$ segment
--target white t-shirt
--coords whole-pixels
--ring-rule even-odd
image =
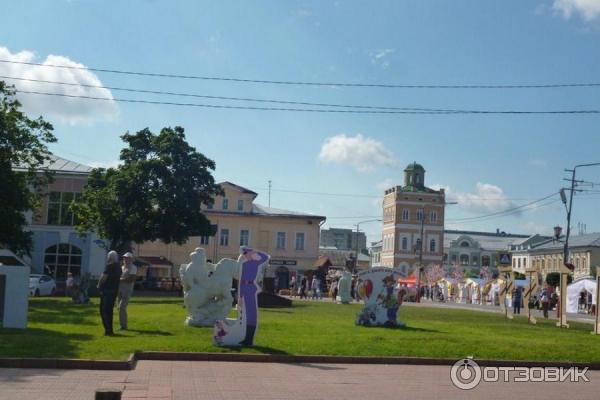
[[[122,268],[122,272],[120,285],[123,286],[127,285],[133,288],[134,282],[125,282],[125,280],[129,278],[131,276],[135,276],[137,273],[137,267],[133,264],[128,265],[130,266],[123,265]]]

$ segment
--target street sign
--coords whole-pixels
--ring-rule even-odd
[[[511,254],[509,253],[499,253],[499,264],[504,265],[510,265],[512,264],[511,259]]]

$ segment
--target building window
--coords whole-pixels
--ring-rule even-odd
[[[403,237],[402,240],[402,250],[406,251],[407,249],[408,251],[408,239],[407,237]]]
[[[462,243],[461,241],[460,247],[469,247],[469,243],[467,241],[463,241]]]
[[[430,242],[430,251],[431,253],[435,253],[436,251],[436,241],[435,239],[431,239]]]
[[[244,201],[240,199],[240,200],[237,201],[237,210],[239,211],[243,211],[244,209]]]
[[[437,221],[437,212],[433,211],[432,211],[430,215],[430,222],[432,223],[436,223]]]
[[[200,245],[208,245],[209,243],[209,236],[200,236]]]
[[[220,246],[228,246],[229,244],[229,229],[221,229],[220,234]]]
[[[415,249],[416,251],[420,251],[421,249],[421,240],[419,237],[416,241]]]
[[[213,208],[213,202],[209,202],[207,205],[207,209],[210,210],[214,209]]]
[[[489,267],[490,265],[490,257],[486,255],[484,256],[482,256],[482,266],[486,266]]]
[[[74,215],[69,209],[72,202],[79,199],[81,197],[81,193],[67,192],[50,192],[48,202],[47,224],[52,225],[75,225],[76,221]]]
[[[465,254],[461,254],[460,257],[460,264],[463,265],[469,265],[469,255]]]
[[[82,252],[78,247],[65,243],[61,243],[47,248],[44,255],[44,264],[49,270],[49,274],[54,277],[58,281],[65,281],[69,272],[77,276],[81,274]]]
[[[240,243],[239,241],[240,246],[248,246],[249,244],[249,230],[241,230],[240,233]]]
[[[285,249],[286,241],[286,233],[284,232],[278,232],[277,235],[277,239],[276,248],[279,249]]]
[[[450,258],[452,264],[455,264],[457,261],[457,256],[456,254],[452,254],[451,256],[451,260]]]
[[[417,212],[417,221],[419,221],[419,222],[423,220],[423,211],[424,213],[423,209],[418,209]]]
[[[407,209],[403,209],[402,216],[402,220],[404,221],[408,221],[409,219],[410,213],[409,215],[409,210]]]
[[[226,198],[225,197],[222,201],[222,209],[224,210],[228,210],[228,199]]]
[[[295,249],[298,250],[304,250],[305,234],[303,233],[296,233],[295,244]]]
[[[523,267],[526,268],[527,268],[527,259],[525,258],[523,258]]]

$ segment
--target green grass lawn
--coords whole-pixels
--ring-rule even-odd
[[[353,321],[360,305],[340,305],[328,303],[296,302],[291,309],[261,309],[259,313],[260,326],[256,336],[256,346],[239,350],[218,348],[212,345],[212,328],[184,327],[185,311],[181,306],[181,298],[134,298],[129,308],[131,330],[109,337],[104,337],[98,312],[98,299],[94,299],[95,305],[73,305],[63,298],[35,299],[30,301],[29,325],[27,330],[0,329],[0,357],[41,357],[107,359],[125,359],[135,350],[156,351],[208,352],[240,351],[246,353],[263,353],[321,355],[404,356],[459,358],[470,356],[482,359],[549,360],[593,362],[600,362],[600,338],[590,334],[592,327],[588,324],[571,323],[571,329],[557,329],[552,321],[539,321],[537,326],[528,325],[525,317],[517,317],[512,321],[506,321],[501,314],[472,311],[417,307],[401,307],[400,319],[407,323],[407,327],[399,329],[356,327]],[[115,314],[115,327],[119,318]]]

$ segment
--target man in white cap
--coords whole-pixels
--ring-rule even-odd
[[[119,313],[120,329],[125,331],[128,327],[128,323],[127,306],[131,297],[136,279],[137,269],[133,263],[134,257],[131,252],[128,252],[123,255],[123,261],[122,272],[119,285],[119,303],[118,301]]]

